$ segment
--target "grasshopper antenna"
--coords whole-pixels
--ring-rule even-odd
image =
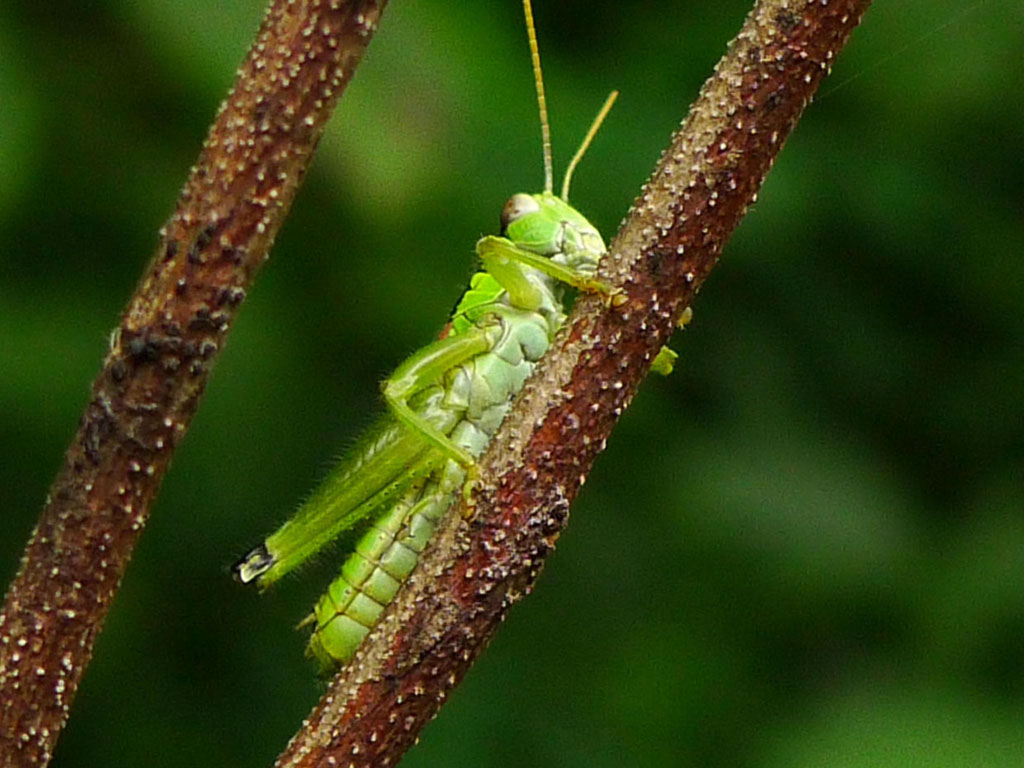
[[[570,183],[573,172],[589,147],[592,141],[619,94],[619,91],[612,91],[606,99],[602,107],[592,123],[579,148],[571,160],[566,170],[560,196],[563,201],[568,202]]]
[[[553,165],[550,132],[540,58],[531,4],[530,0],[523,0],[523,5],[536,89],[541,125],[545,178],[545,192],[553,194]]]

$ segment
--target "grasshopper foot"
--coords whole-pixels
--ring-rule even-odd
[[[679,354],[667,346],[662,346],[652,363],[651,367],[651,371],[667,377],[672,373],[676,361]]]
[[[622,288],[613,287],[599,280],[591,278],[585,278],[576,287],[582,292],[599,294],[606,308],[621,307],[629,300]]]
[[[465,519],[469,520],[475,515],[476,509],[476,502],[474,493],[480,481],[480,473],[478,464],[474,463],[466,467],[466,477],[462,489],[462,495],[465,507],[463,515]]]
[[[624,291],[620,288],[612,290],[606,297],[606,305],[610,308],[620,308],[628,302],[628,298]]]

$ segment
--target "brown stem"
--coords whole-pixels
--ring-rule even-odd
[[[569,506],[611,430],[647,372],[652,359],[714,265],[790,132],[871,0],[759,0],[699,96],[613,242],[605,264],[606,278],[623,289],[625,302],[610,309],[594,297],[580,301],[481,462],[482,478],[470,522],[451,514],[417,572],[350,665],[342,671],[276,764],[284,768],[327,765],[372,766],[395,765],[486,645],[509,606],[528,591],[567,520]]]
[[[110,349],[92,389],[92,395],[0,613],[0,765],[46,765],[62,728],[97,636],[172,455],[194,414],[211,368],[235,314],[282,224],[326,123],[374,31],[386,0],[354,0],[332,2],[273,0],[170,219],[161,232],[160,244],[110,341]]]

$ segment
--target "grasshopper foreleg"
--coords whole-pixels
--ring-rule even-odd
[[[508,238],[489,235],[478,240],[476,251],[486,269],[508,290],[511,302],[515,306],[527,309],[534,309],[540,304],[530,304],[526,286],[533,288],[515,265],[524,264],[582,291],[601,294],[608,298],[609,304],[614,304],[614,298],[620,291],[595,278],[566,265],[555,262],[550,257],[534,253],[518,246]],[[512,272],[518,273],[518,279]]]

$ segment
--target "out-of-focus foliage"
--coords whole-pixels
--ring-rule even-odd
[[[534,595],[517,609],[405,766],[1019,766],[1024,732],[1024,190],[1024,5],[1017,0],[877,2],[778,161],[760,197],[695,306],[695,321],[673,342],[683,355],[674,377],[649,381],[601,457]],[[230,561],[282,520],[377,408],[376,383],[407,353],[431,339],[463,286],[477,236],[494,230],[505,197],[541,184],[539,134],[519,4],[393,0],[265,270],[242,313],[114,606],[58,752],[56,766],[266,766],[319,695],[299,634],[291,631],[341,560],[336,552],[263,598],[235,586],[226,575]],[[263,11],[262,0],[153,0],[35,3],[5,0],[0,15],[0,571],[7,582],[68,441],[112,329]],[[537,2],[557,157],[563,164],[608,90],[624,93],[577,176],[572,201],[610,235],[749,6],[749,2]]]

